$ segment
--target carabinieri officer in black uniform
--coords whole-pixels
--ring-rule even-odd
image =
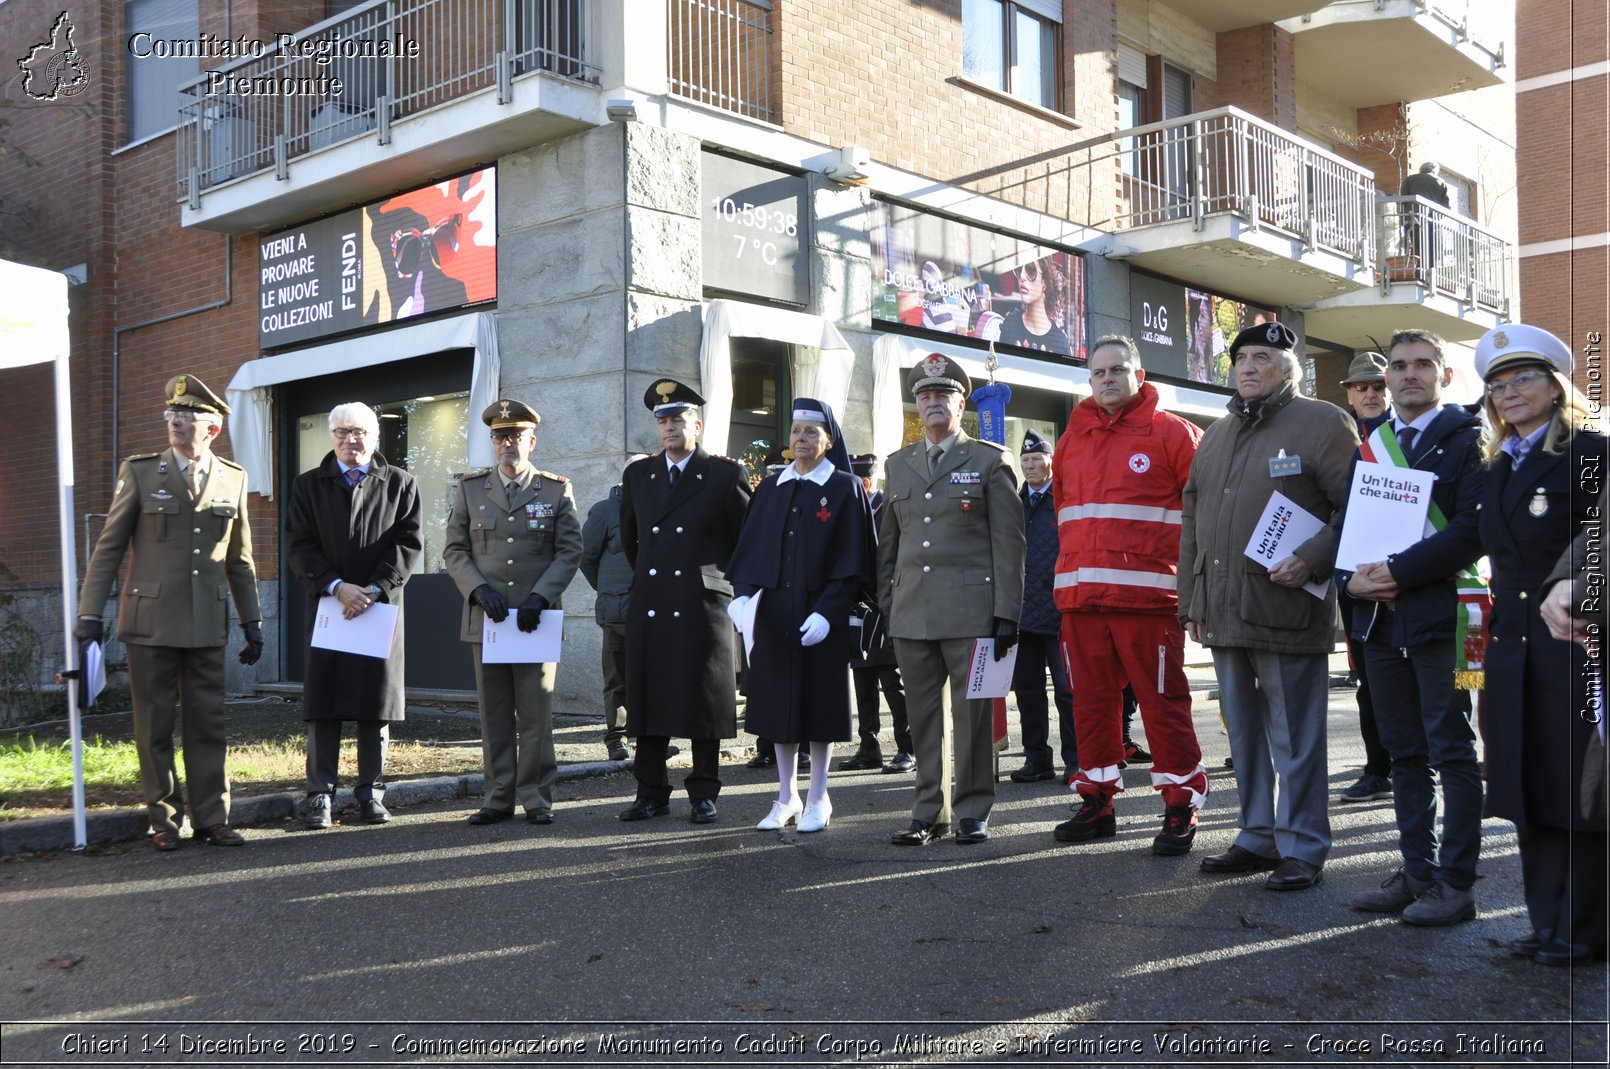
[[[726,610],[733,591],[725,573],[737,541],[750,496],[747,476],[741,463],[707,453],[697,442],[703,428],[698,408],[705,400],[691,388],[673,379],[660,379],[647,390],[644,403],[655,416],[663,451],[627,467],[623,477],[620,510],[621,546],[634,571],[626,628],[628,735],[639,739],[633,771],[638,781],[636,800],[619,818],[636,822],[668,813],[671,789],[665,764],[670,737],[688,737],[692,744],[692,768],[685,780],[693,823],[712,823],[718,818],[715,802],[720,790],[719,755],[721,739],[736,735],[734,636]]]

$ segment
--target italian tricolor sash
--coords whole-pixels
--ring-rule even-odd
[[[1481,690],[1484,685],[1484,665],[1491,600],[1487,584],[1471,564],[1455,575],[1458,606],[1454,673],[1456,686],[1465,689]],[[1375,428],[1360,446],[1361,459],[1367,462],[1407,468],[1411,467],[1387,420]],[[1434,500],[1429,503],[1425,532],[1428,536],[1447,527],[1447,520]]]

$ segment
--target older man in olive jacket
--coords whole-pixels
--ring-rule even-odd
[[[1298,890],[1317,884],[1331,841],[1327,809],[1327,657],[1334,644],[1335,591],[1317,599],[1302,586],[1329,580],[1334,558],[1333,536],[1327,526],[1270,570],[1245,555],[1253,530],[1276,490],[1327,524],[1343,502],[1357,438],[1351,417],[1334,405],[1298,395],[1300,369],[1295,352],[1297,337],[1283,324],[1269,322],[1244,329],[1230,346],[1237,395],[1228,404],[1229,415],[1209,428],[1200,443],[1183,496],[1181,550],[1178,581],[1180,619],[1192,638],[1211,648],[1240,791],[1240,833],[1228,852],[1203,859],[1204,873],[1272,872],[1265,885],[1272,890]]]

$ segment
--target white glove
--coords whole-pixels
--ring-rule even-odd
[[[741,629],[741,621],[745,608],[750,600],[749,596],[736,596],[731,599],[727,608],[727,613],[734,626]]]
[[[802,646],[807,647],[816,645],[823,641],[830,631],[830,626],[827,620],[818,613],[812,613],[800,627]]]

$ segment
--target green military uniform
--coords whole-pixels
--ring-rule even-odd
[[[926,437],[887,458],[885,494],[879,525],[879,596],[907,690],[908,712],[919,773],[912,818],[929,825],[949,825],[953,818],[987,821],[994,800],[993,713],[990,700],[966,700],[967,672],[975,639],[990,636],[998,619],[1017,624],[1022,606],[1025,547],[1023,512],[1014,475],[1003,448],[957,431],[940,458],[931,464]],[[909,383],[913,395],[936,384],[967,394],[965,374],[951,362],[937,355],[915,368]]]
[[[442,560],[465,598],[461,639],[472,644],[481,715],[486,808],[511,813],[517,801],[529,814],[550,810],[557,765],[552,736],[553,664],[484,664],[482,659],[483,609],[469,597],[485,584],[504,596],[511,613],[530,595],[538,595],[555,609],[577,570],[582,552],[581,528],[571,484],[562,476],[528,467],[507,491],[499,468],[470,471],[455,480]]]
[[[192,827],[199,830],[228,824],[229,787],[225,765],[224,682],[223,656],[228,627],[228,600],[232,593],[242,623],[261,622],[246,504],[246,471],[236,463],[210,453],[201,458],[200,494],[192,495],[186,479],[187,460],[171,449],[129,458],[123,463],[107,521],[89,562],[78,610],[80,617],[100,617],[126,551],[131,558],[119,605],[118,636],[127,646],[135,732],[144,792],[153,830],[176,834],[185,813],[175,771],[172,740],[176,708],[182,708],[182,738]],[[228,410],[193,377],[181,376],[170,384],[169,405],[225,414]]]

